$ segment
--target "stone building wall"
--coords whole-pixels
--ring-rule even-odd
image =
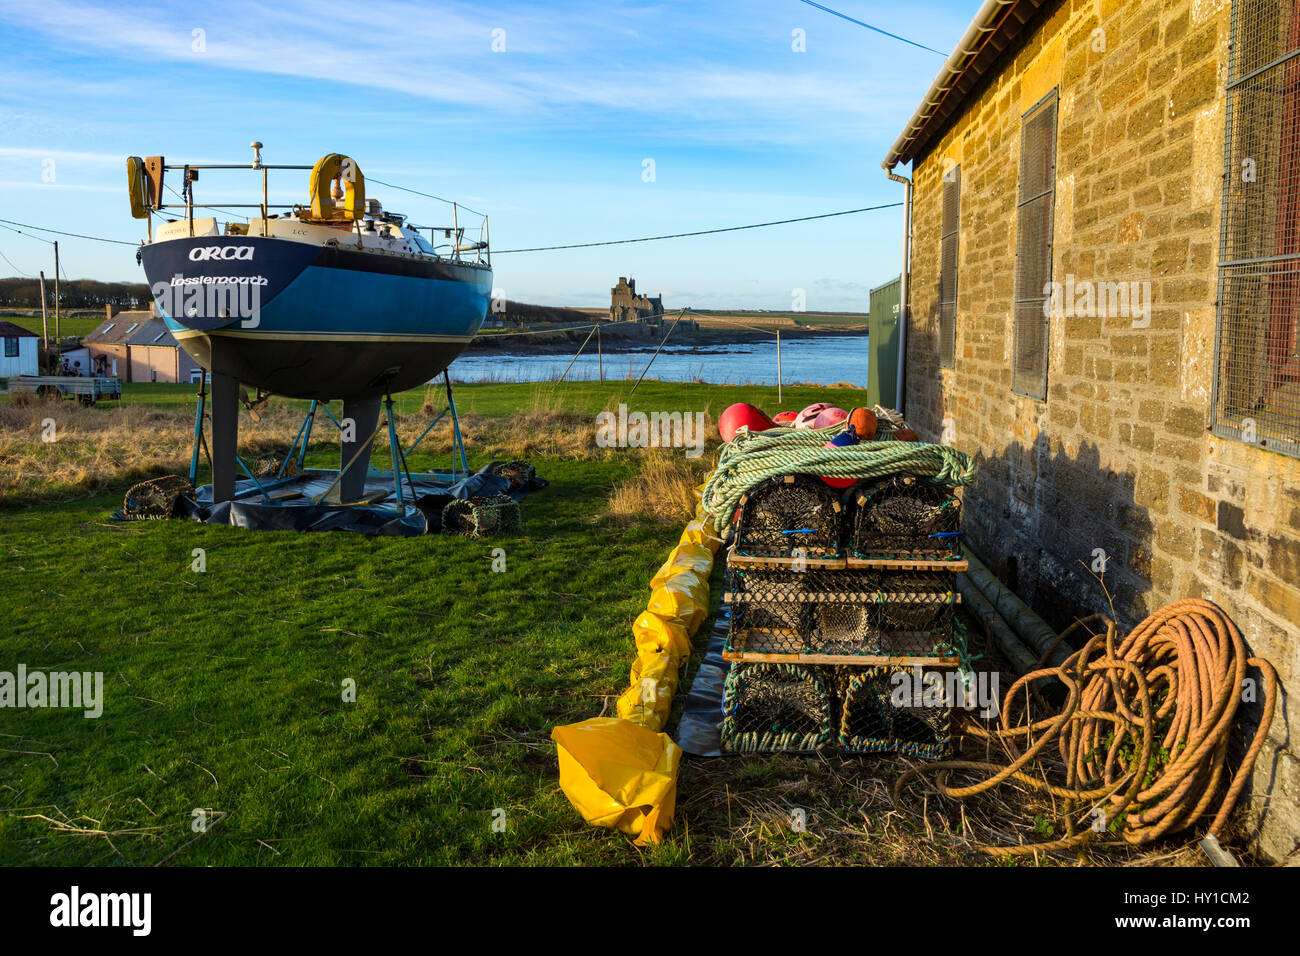
[[[1093,0],[1061,4],[1032,27],[1027,41],[976,92],[916,163],[906,413],[926,438],[943,439],[976,457],[980,475],[965,494],[964,517],[970,545],[1058,629],[1085,612],[1108,610],[1108,599],[1090,570],[1101,549],[1109,561],[1104,577],[1123,629],[1180,597],[1205,597],[1232,615],[1253,651],[1272,660],[1285,686],[1300,687],[1300,460],[1210,435],[1218,243],[1224,168],[1225,100],[1230,4],[1227,0]],[[1039,401],[1012,393],[1013,302],[1021,117],[1055,86],[1059,92],[1053,267],[1054,281],[1151,282],[1150,324],[1135,328],[1132,317],[1051,316],[1047,399]],[[1251,809],[1262,816],[1261,849],[1277,859],[1300,842],[1300,765],[1289,729],[1300,719],[1296,698],[1285,698],[1256,767]],[[938,316],[942,176],[947,164],[960,163],[960,237],[954,369],[939,368]]]

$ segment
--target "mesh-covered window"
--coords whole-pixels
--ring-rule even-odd
[[[1226,170],[1221,230],[1213,417],[1214,433],[1294,455],[1300,455],[1300,195],[1300,10],[1292,2],[1239,2],[1232,3],[1232,43],[1227,85],[1225,154]]]
[[[944,171],[942,190],[941,261],[939,300],[939,346],[940,366],[953,369],[955,362],[956,312],[958,267],[960,200],[960,165],[954,165]]]
[[[1050,296],[1049,284],[1052,278],[1052,244],[1056,155],[1057,91],[1053,91],[1024,115],[1022,125],[1018,201],[1017,261],[1014,299],[1013,391],[1040,400],[1046,399],[1049,344],[1045,304]]]

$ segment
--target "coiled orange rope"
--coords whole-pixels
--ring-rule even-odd
[[[1258,730],[1218,804],[1208,831],[1216,836],[1233,810],[1267,734],[1276,704],[1277,674],[1268,660],[1248,656],[1240,631],[1222,610],[1205,600],[1183,600],[1154,612],[1117,645],[1115,624],[1098,615],[1075,623],[1057,639],[1099,620],[1107,626],[1058,667],[1038,668],[1016,680],[1004,696],[1000,730],[969,723],[964,734],[1003,742],[1013,759],[1007,765],[987,761],[949,760],[909,769],[897,779],[892,796],[898,805],[909,782],[929,773],[942,794],[960,799],[987,791],[1011,779],[1066,801],[1062,818],[1067,836],[1053,841],[1012,846],[981,846],[980,850],[996,857],[1068,849],[1092,840],[1119,837],[1131,844],[1145,844],[1192,826],[1207,813],[1223,789],[1231,728],[1242,698],[1248,667],[1258,667],[1264,679],[1264,708]],[[1012,709],[1019,690],[1027,701],[1032,682],[1049,678],[1058,678],[1067,690],[1067,700],[1056,716],[1036,721],[1026,714],[1013,725]],[[975,784],[953,787],[949,782],[954,771],[978,771],[989,775]],[[1025,771],[1052,769],[1063,785]],[[1039,757],[1054,743],[1060,763]]]

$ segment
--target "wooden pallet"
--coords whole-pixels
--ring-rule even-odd
[[[731,567],[755,567],[792,568],[797,564],[805,570],[816,569],[835,570],[858,569],[906,570],[925,570],[963,572],[968,570],[969,564],[965,558],[952,560],[838,557],[765,557],[744,555],[729,551],[725,562]]]
[[[868,666],[901,666],[956,667],[960,662],[958,656],[901,656],[840,653],[796,652],[764,650],[764,646],[787,646],[799,637],[793,629],[770,629],[756,628],[746,630],[730,637],[722,655],[724,660],[734,662],[819,664],[834,664]]]

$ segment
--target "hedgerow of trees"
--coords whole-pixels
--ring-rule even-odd
[[[107,282],[85,279],[60,281],[59,292],[60,305],[63,310],[101,308],[109,304],[119,305],[123,310],[146,308],[151,300],[149,286],[144,283]],[[0,307],[37,309],[41,307],[39,279],[5,278],[0,280]],[[54,284],[52,278],[46,278],[46,307],[52,309],[54,305]]]

